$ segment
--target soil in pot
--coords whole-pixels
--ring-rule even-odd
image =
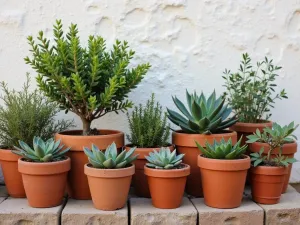
[[[297,152],[297,143],[295,142],[293,143],[288,143],[283,145],[282,148],[282,155],[286,156],[290,158],[293,158],[295,153]],[[249,148],[251,152],[259,152],[262,147],[264,148],[264,150],[263,155],[267,155],[269,149],[269,145],[265,143],[254,142],[256,143],[249,144]],[[289,164],[288,168],[287,169],[287,175],[286,173],[284,184],[282,189],[282,193],[285,193],[287,190],[290,178],[292,167],[293,164]],[[273,150],[271,157],[274,157],[279,154],[279,148]]]
[[[204,197],[204,201],[206,205],[214,208],[229,209],[227,208],[235,208],[240,206],[242,201],[246,178],[248,169],[250,168],[250,157],[245,155],[242,159],[229,160],[213,159],[208,158],[198,155],[198,166],[200,167],[203,189]]]
[[[0,162],[4,178],[5,183],[8,193],[11,197],[18,198],[24,198],[26,197],[24,188],[21,174],[18,170],[18,159],[21,158],[21,157],[11,152],[11,150],[4,149],[0,149]]]
[[[223,138],[227,141],[231,138],[234,145],[237,141],[237,136],[236,132],[230,131],[224,131],[224,133],[207,135],[199,134],[190,134],[182,133],[182,131],[176,131],[172,133],[172,142],[176,147],[178,154],[186,154],[182,161],[186,164],[190,165],[191,169],[191,174],[187,177],[186,192],[190,195],[197,197],[202,197],[203,195],[200,171],[197,163],[198,155],[201,153],[194,142],[197,141],[200,145],[205,147],[206,140],[212,145],[214,140],[219,141]]]
[[[154,207],[164,209],[171,209],[178,208],[181,204],[184,192],[187,177],[190,173],[190,166],[186,164],[181,164],[181,167],[177,169],[173,169],[169,170],[148,168],[146,165],[144,168],[144,172],[147,177],[153,205]]]
[[[71,147],[70,151],[66,154],[71,158],[71,169],[68,175],[68,193],[70,197],[75,199],[84,200],[91,199],[90,189],[89,189],[87,177],[84,173],[84,164],[88,163],[88,159],[83,151],[83,147],[87,147],[91,148],[91,144],[95,144],[99,149],[104,150],[112,143],[115,142],[118,148],[124,147],[124,133],[116,130],[98,130],[100,135],[86,136],[82,136],[82,130],[73,130],[71,131],[66,131],[55,135],[55,139],[57,140],[61,139],[62,144],[63,144],[67,147]]]
[[[111,211],[123,208],[126,204],[130,187],[131,180],[134,173],[135,169],[134,165],[125,168],[119,169],[99,169],[91,167],[88,163],[84,167],[84,171],[87,176],[93,203],[95,208],[100,210]]]
[[[22,159],[18,159],[18,169],[22,176],[24,186],[29,205],[35,208],[47,208],[57,206],[61,204],[63,199],[67,182],[67,174],[71,167],[71,161],[68,157],[64,160],[52,162],[46,162],[42,163],[38,162],[29,162]]]
[[[282,167],[262,166],[255,167],[251,167],[250,171],[251,175],[251,185],[252,199],[256,202],[262,204],[277,204],[280,200],[281,195],[283,186],[288,169],[287,167]]]
[[[137,160],[134,161],[135,169],[135,173],[133,176],[133,184],[134,190],[136,195],[140,197],[150,198],[150,192],[148,184],[147,177],[144,173],[144,167],[147,162],[145,156],[148,156],[150,152],[154,150],[158,150],[161,148],[136,148],[135,153],[139,155],[137,159]],[[167,147],[169,147],[171,151],[173,151],[175,146],[171,145]],[[127,152],[132,146],[128,145],[127,144],[126,148]]]

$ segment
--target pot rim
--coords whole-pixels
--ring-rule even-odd
[[[259,166],[255,167],[251,165],[250,172],[255,174],[268,175],[284,175],[288,173],[288,167],[284,167],[268,166]]]
[[[182,163],[181,164],[181,165],[185,165],[185,167],[180,169],[158,169],[150,168],[145,165],[144,168],[144,174],[147,176],[154,177],[167,178],[171,178],[184,177],[189,175],[190,173],[190,167],[188,164]]]
[[[153,148],[140,148],[136,147],[136,149],[134,153],[139,154],[137,159],[145,159],[145,156],[148,156],[150,152],[153,152],[153,150],[159,150],[160,148],[161,147]],[[165,147],[167,148],[168,147],[172,152],[175,148],[175,145],[171,144],[169,144],[169,145]],[[128,144],[124,146],[126,151],[130,149],[130,148],[134,148]]]
[[[70,133],[77,133],[82,132],[82,129],[75,129],[73,130],[69,130],[60,132],[55,134],[55,135],[60,136],[68,136],[69,138],[76,139],[85,139],[96,138],[103,137],[107,135],[112,136],[120,136],[124,135],[124,132],[118,130],[108,129],[96,129],[100,132],[112,132],[104,135],[98,134],[100,135],[91,135],[87,136],[79,135],[67,134]]]
[[[6,161],[17,162],[19,158],[20,160],[21,156],[17,155],[12,152],[12,149],[0,149],[0,161]]]
[[[95,168],[88,166],[91,163],[86,163],[84,166],[84,173],[88,176],[92,177],[107,178],[107,179],[112,178],[119,178],[131,176],[135,173],[135,168],[134,164],[131,164],[131,166],[125,168],[115,169],[103,169]]]
[[[214,159],[203,157],[203,154],[199,155],[198,156],[197,165],[202,169],[214,170],[219,171],[234,171],[247,170],[249,169],[251,165],[251,161],[249,156],[245,155],[242,155],[245,157],[242,159],[234,159],[230,160],[220,159]]]
[[[273,123],[272,121],[264,121],[266,122],[258,123],[252,123],[238,122],[231,126],[230,129],[239,132],[252,133],[256,131],[256,129],[259,129],[261,131],[266,127],[271,127]]]
[[[287,143],[283,144],[282,149],[282,154],[293,154],[297,152],[297,142],[295,141],[291,143]],[[265,147],[269,146],[268,143],[256,142],[248,144],[249,148],[251,152],[259,152],[261,148],[261,147]],[[275,154],[279,154],[279,147],[275,149],[274,149],[272,153]],[[269,150],[267,149],[266,151],[265,148],[263,153],[267,154]],[[256,149],[256,147],[258,148],[260,149]]]

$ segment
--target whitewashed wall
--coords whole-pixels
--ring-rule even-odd
[[[255,61],[262,59],[266,55],[274,59],[283,69],[278,80],[279,88],[286,88],[289,96],[289,100],[277,101],[272,120],[284,124],[294,120],[300,124],[300,51],[300,0],[294,0],[157,0],[30,0],[0,0],[0,80],[7,81],[10,87],[19,89],[25,78],[25,73],[30,71],[34,78],[35,74],[24,62],[23,58],[28,55],[28,47],[26,39],[27,35],[36,35],[39,30],[44,30],[48,36],[52,36],[52,25],[57,18],[62,18],[66,28],[71,22],[78,24],[83,43],[86,43],[89,34],[101,35],[107,39],[108,47],[112,44],[115,38],[128,41],[130,45],[136,52],[136,59],[133,63],[150,62],[153,66],[139,87],[130,94],[130,98],[137,103],[144,103],[153,91],[163,106],[173,107],[170,95],[176,95],[184,99],[185,89],[202,91],[209,93],[215,89],[220,95],[223,91],[221,74],[224,68],[237,69],[242,53],[247,52],[252,56]],[[112,128],[127,131],[127,123],[126,116],[111,114],[97,121],[92,125],[102,128]],[[296,134],[300,137],[300,128]],[[76,123],[80,126],[78,118]]]

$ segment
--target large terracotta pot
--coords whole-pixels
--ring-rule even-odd
[[[18,198],[24,198],[26,197],[22,179],[22,177],[18,170],[18,159],[21,158],[21,157],[11,152],[11,150],[1,149],[0,150],[0,162],[4,178],[5,183],[8,193],[11,197]]]
[[[172,143],[175,144],[178,153],[185,154],[183,161],[186,164],[190,165],[191,169],[191,174],[187,177],[186,191],[188,194],[197,197],[202,197],[203,195],[201,180],[200,171],[197,165],[197,161],[198,155],[201,153],[194,142],[197,141],[201,146],[205,147],[206,140],[212,145],[214,140],[219,141],[223,138],[227,141],[230,137],[232,139],[232,143],[235,144],[237,140],[237,136],[236,132],[232,131],[224,131],[224,133],[207,135],[201,134],[190,134],[182,133],[182,131],[176,131],[172,133]]]
[[[100,135],[88,136],[82,136],[82,130],[73,130],[59,133],[55,135],[55,139],[57,140],[61,139],[62,143],[67,147],[71,147],[70,151],[66,154],[71,158],[71,169],[68,175],[68,190],[69,196],[75,199],[84,200],[91,199],[91,196],[86,175],[84,173],[84,165],[89,162],[87,157],[83,151],[83,147],[87,147],[91,148],[91,144],[95,144],[99,149],[104,150],[113,142],[115,142],[118,149],[124,146],[124,133],[116,130],[99,130]]]
[[[124,207],[127,201],[132,176],[135,171],[134,165],[125,168],[119,169],[99,169],[91,167],[88,163],[84,167],[84,171],[87,176],[90,190],[92,196],[92,200],[95,208],[102,210],[110,211],[120,209]]]
[[[190,166],[186,164],[181,164],[183,168],[166,170],[162,169],[157,169],[149,168],[145,165],[144,170],[148,180],[152,201],[153,206],[157,208],[166,209],[171,209],[178,208],[181,204],[184,192],[187,177],[190,173]]]
[[[293,158],[295,153],[297,152],[297,143],[295,142],[293,143],[288,143],[283,145],[282,148],[282,155],[286,156],[290,158]],[[263,155],[267,155],[267,154],[269,150],[269,145],[266,143],[262,143],[256,142],[248,145],[251,152],[259,152],[262,147],[264,148],[264,150]],[[282,193],[285,193],[288,187],[289,182],[292,168],[292,164],[291,163],[288,167],[287,172],[282,190]],[[271,157],[274,157],[280,153],[279,148],[272,150],[272,154]]]
[[[198,158],[198,165],[200,168],[204,196],[204,201],[206,205],[215,208],[227,209],[230,208],[235,208],[240,206],[242,201],[246,178],[248,169],[250,168],[251,161],[249,156],[244,155],[242,159],[229,160],[213,159],[207,158],[203,156],[199,155]]]
[[[135,169],[135,173],[133,176],[133,185],[135,192],[136,195],[140,197],[151,198],[147,179],[147,178],[145,174],[144,173],[144,167],[147,162],[145,156],[148,156],[150,152],[154,150],[158,150],[161,148],[136,148],[135,153],[136,154],[138,154],[138,157],[136,161],[134,161]],[[175,146],[171,145],[167,147],[169,147],[171,151],[173,151]],[[128,151],[128,150],[133,147],[129,145],[126,146],[126,151]]]
[[[66,160],[51,162],[28,162],[23,159],[18,159],[18,169],[22,176],[23,181],[25,190],[29,205],[36,208],[47,208],[57,206],[61,204],[63,199],[67,182],[67,174],[71,167],[70,157],[65,159]]]
[[[261,121],[261,123],[248,123],[238,122],[236,123],[228,129],[238,132],[237,133],[237,139],[239,140],[241,136],[243,136],[242,139],[241,145],[242,145],[246,144],[247,138],[247,136],[253,134],[258,129],[262,132],[265,127],[272,127],[272,122],[270,121]]]
[[[283,186],[288,169],[287,167],[280,167],[262,166],[254,167],[252,166],[250,170],[251,176],[251,185],[252,199],[256,202],[262,204],[275,204],[279,202],[281,195]]]

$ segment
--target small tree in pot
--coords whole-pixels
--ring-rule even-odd
[[[53,30],[54,40],[54,45],[51,45],[50,39],[45,38],[41,30],[37,38],[39,42],[35,42],[32,36],[27,37],[30,47],[31,45],[32,58],[28,57],[25,58],[26,63],[32,66],[38,74],[37,79],[38,85],[45,95],[59,104],[61,108],[74,113],[80,117],[83,125],[83,130],[59,134],[55,137],[62,140],[63,143],[72,147],[69,154],[72,159],[72,169],[70,173],[70,194],[77,199],[90,199],[90,195],[87,182],[83,169],[84,165],[88,160],[82,151],[82,147],[94,143],[101,149],[105,149],[110,143],[115,142],[118,149],[124,145],[124,134],[118,131],[90,129],[92,121],[101,117],[111,112],[122,112],[128,108],[132,107],[133,103],[127,99],[128,93],[138,85],[150,67],[148,63],[129,68],[129,64],[135,53],[129,49],[127,42],[116,41],[111,51],[106,50],[105,40],[99,36],[90,36],[86,48],[81,46],[76,24],[71,24],[68,33],[64,35],[61,21],[57,20]]]

